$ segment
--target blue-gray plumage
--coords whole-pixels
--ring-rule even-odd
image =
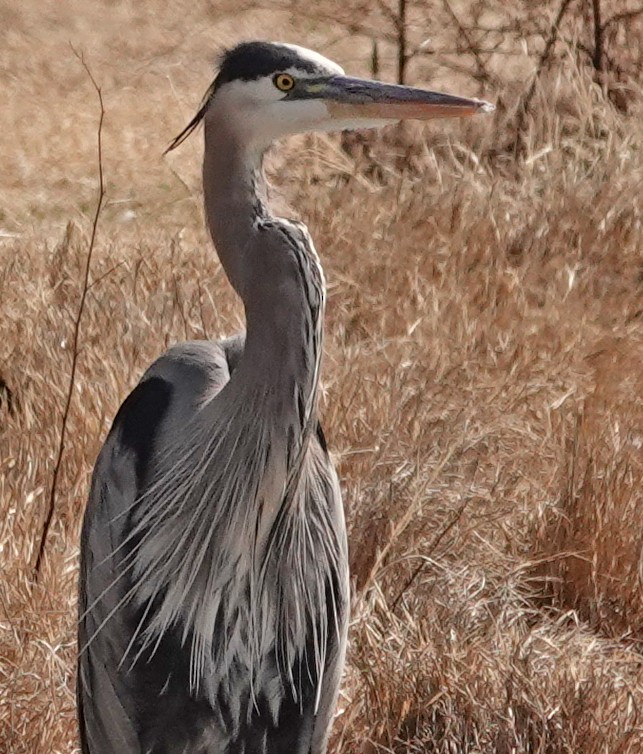
[[[274,138],[298,131],[374,126],[406,117],[424,118],[485,111],[486,103],[418,90],[347,79],[337,65],[303,48],[257,42],[239,45],[223,57],[220,70],[195,118],[170,146],[175,147],[202,121],[206,127],[203,177],[207,222],[225,272],[245,305],[247,333],[215,343],[193,342],[175,346],[151,366],[121,407],[95,466],[81,542],[78,703],[83,754],[322,754],[326,751],[345,654],[349,603],[346,533],[338,482],[316,414],[326,283],[309,234],[303,224],[270,215],[261,166],[264,152]]]

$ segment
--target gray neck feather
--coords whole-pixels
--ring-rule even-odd
[[[237,381],[260,377],[262,382],[272,377],[292,394],[292,387],[287,383],[293,379],[308,392],[317,390],[317,363],[321,346],[321,330],[325,290],[323,274],[308,234],[301,226],[273,217],[267,206],[267,190],[262,168],[263,152],[241,145],[228,121],[215,112],[206,115],[203,178],[206,218],[220,260],[231,283],[243,301],[247,320],[246,346]],[[318,330],[319,339],[311,339],[311,330]],[[280,227],[281,232],[266,230],[271,225]],[[301,358],[302,350],[308,350],[307,358]],[[315,372],[315,381],[310,384],[311,372]]]
[[[314,624],[315,662],[321,683],[327,633],[325,595],[312,594],[300,573],[320,572],[318,583],[325,584],[337,562],[340,545],[328,519],[326,500],[336,481],[331,466],[306,454],[313,428],[322,344],[324,278],[312,243],[303,225],[272,217],[266,207],[261,153],[244,149],[224,118],[214,110],[205,117],[204,194],[208,225],[226,274],[244,302],[247,322],[246,345],[238,366],[221,393],[202,407],[158,463],[157,480],[142,497],[133,570],[137,583],[135,599],[148,605],[162,594],[160,605],[146,627],[140,626],[146,644],[154,642],[172,625],[182,624],[186,635],[192,635],[192,684],[198,689],[217,667],[222,678],[235,661],[249,670],[251,685],[259,681],[255,676],[275,641],[284,648],[284,673],[305,650],[308,627]],[[218,622],[230,634],[227,642],[212,643]],[[309,533],[310,516],[321,517]],[[264,589],[265,579],[279,588]],[[214,699],[216,687],[205,691]],[[321,501],[310,511],[311,500]]]
[[[257,242],[258,235],[256,224],[257,218],[269,216],[266,206],[266,187],[262,169],[263,153],[249,150],[242,145],[227,122],[216,114],[209,114],[205,120],[205,148],[203,168],[203,182],[206,217],[209,229],[218,253],[229,280],[246,305],[252,302],[252,254]]]

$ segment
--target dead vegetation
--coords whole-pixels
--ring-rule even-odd
[[[515,136],[516,108],[539,56],[503,66],[490,55],[483,60],[499,76],[484,94],[505,103],[493,119],[397,129],[352,140],[303,136],[273,156],[270,169],[279,191],[309,224],[327,271],[329,294],[322,416],[339,465],[349,522],[355,593],[349,662],[333,751],[355,754],[382,752],[448,754],[634,754],[643,748],[643,493],[642,150],[640,84],[632,75],[613,81],[628,92],[627,109],[619,106],[565,33],[538,79],[523,131],[524,152],[517,157],[506,147]],[[273,7],[233,18],[205,3],[161,6],[153,19],[134,3],[99,4],[45,3],[38,16],[0,4],[0,18],[10,30],[1,57],[5,104],[0,112],[0,142],[5,161],[0,214],[0,543],[4,571],[0,591],[0,749],[11,754],[73,752],[76,745],[73,696],[75,589],[78,531],[93,461],[119,403],[150,361],[173,341],[225,335],[242,326],[241,311],[208,244],[200,215],[198,138],[165,163],[159,154],[206,87],[211,50],[239,35],[280,37],[317,47],[356,72],[368,72],[371,48],[365,36],[340,36],[319,18],[310,22]],[[97,190],[95,149],[97,110],[91,89],[67,42],[81,40],[106,101],[104,156],[106,194],[80,332],[77,368],[51,529],[40,580],[34,584],[32,571],[46,510],[71,366],[73,335]],[[463,94],[476,93],[465,81],[476,73],[435,66],[438,86],[455,76]],[[396,69],[394,50],[385,39],[379,53],[383,76]],[[635,39],[636,25],[604,43]],[[605,19],[625,10],[603,2]],[[458,18],[466,18],[467,3],[453,3]],[[617,46],[604,54],[625,60]]]

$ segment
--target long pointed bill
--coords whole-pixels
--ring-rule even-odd
[[[494,111],[495,106],[489,102],[421,89],[341,76],[337,76],[323,81],[313,82],[306,88],[308,97],[316,96],[324,101],[332,118],[341,120],[354,119],[393,121],[408,119],[427,120],[437,118],[467,116]]]

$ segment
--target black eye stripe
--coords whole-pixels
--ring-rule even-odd
[[[224,54],[221,59],[219,72],[217,79],[219,85],[235,80],[254,80],[272,74],[278,73],[294,66],[307,73],[314,74],[323,73],[322,66],[310,60],[303,58],[299,52],[281,45],[263,42],[245,42],[238,45]]]

